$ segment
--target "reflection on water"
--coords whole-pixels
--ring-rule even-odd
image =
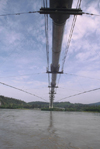
[[[49,128],[52,128],[53,126],[53,120],[52,115],[52,111],[50,111],[50,123]]]
[[[57,112],[51,111],[49,112],[33,110],[0,110],[0,149],[95,149],[100,149],[100,113],[70,112]]]

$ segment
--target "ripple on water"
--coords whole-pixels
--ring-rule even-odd
[[[0,149],[95,149],[100,149],[100,114],[93,113],[71,112],[47,112],[31,110],[12,110],[6,109],[8,110],[0,110]]]

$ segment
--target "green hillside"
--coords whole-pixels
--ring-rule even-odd
[[[0,97],[0,108],[21,108],[25,106],[27,104],[25,102],[17,99],[7,97],[1,96]]]
[[[96,112],[100,112],[100,106],[99,104],[100,102],[91,104],[85,104],[75,103],[75,104],[68,102],[54,102],[54,107],[53,109],[49,109],[49,103],[45,102],[36,101],[27,103],[21,100],[16,99],[2,96],[0,96],[0,108],[18,109],[20,108],[31,109],[38,108],[42,110],[51,111],[49,110],[56,111],[89,111]]]
[[[67,109],[71,110],[70,109],[78,110],[82,110],[82,106],[83,107],[87,105],[76,103],[78,104],[73,104],[69,102],[54,102],[54,105],[53,103],[54,108],[63,108],[69,110]],[[49,103],[45,102],[40,102],[36,101],[38,102],[31,102],[27,103],[34,107],[37,108],[48,108],[49,107]]]
[[[54,102],[54,108],[53,109],[49,109],[49,103],[45,102],[41,102],[37,101],[38,102],[29,102],[28,104],[33,108],[41,108],[41,110],[48,111],[85,111],[89,112],[87,111],[96,112],[100,112],[100,105],[96,104],[98,105],[94,105],[97,103],[91,104],[85,104],[75,103],[75,104],[68,102]]]
[[[99,106],[100,104],[100,102],[96,102],[98,103],[92,103],[88,105],[94,105]]]

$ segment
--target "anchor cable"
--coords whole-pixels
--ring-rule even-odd
[[[22,89],[20,89],[16,87],[6,84],[2,82],[0,82],[0,84],[4,85],[17,90],[24,92],[31,95],[41,99],[45,101],[47,101],[45,99],[36,95],[26,91]]]
[[[100,90],[100,88],[95,88],[97,89],[94,89],[86,91],[76,94],[66,97],[63,98],[57,101],[58,102],[62,100],[76,96],[87,93],[95,91]]]

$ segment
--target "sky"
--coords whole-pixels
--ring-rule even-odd
[[[10,15],[6,16],[0,16],[0,82],[10,85],[36,95],[45,99],[48,103],[49,101],[48,76],[46,72],[47,65],[46,52],[45,24],[44,14],[35,13],[37,14]],[[89,103],[100,102],[100,90],[92,92],[69,98],[62,100],[63,98],[86,91],[91,90],[96,88],[100,88],[100,16],[90,16],[85,14],[81,16],[77,16],[77,20],[75,26],[71,42],[66,59],[64,67],[64,73],[68,74],[62,74],[59,82],[57,91],[54,102],[59,101],[68,101],[72,103]],[[15,1],[11,0],[0,0],[0,15],[5,14],[11,14],[16,13],[33,11],[37,11],[41,8],[42,4],[42,0],[19,0]],[[0,84],[0,95],[14,98],[22,100],[26,102],[37,101],[44,101],[36,97],[17,90],[4,85]],[[96,14],[100,14],[100,0],[82,0],[81,8],[83,12],[93,13]],[[59,63],[61,67],[64,54],[67,44],[71,27],[73,16],[71,16],[66,22],[63,40],[62,46],[62,50],[60,59]],[[50,65],[52,60],[51,54],[52,50],[52,21],[49,16],[49,49]],[[78,0],[73,0],[73,8],[75,8]],[[75,75],[69,75],[73,73]],[[84,75],[86,77],[80,77]]]

